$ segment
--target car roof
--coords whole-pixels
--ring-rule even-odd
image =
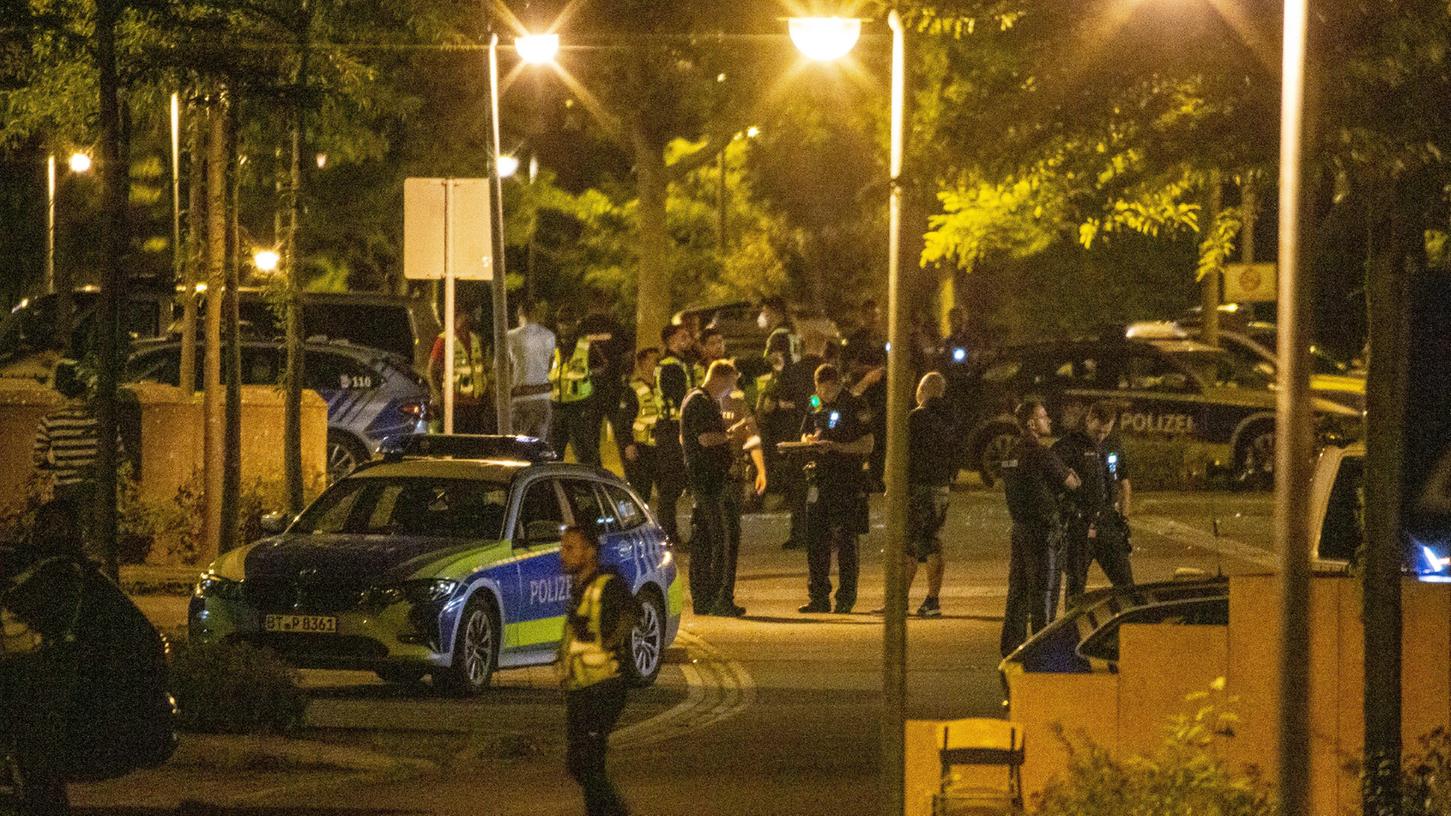
[[[396,461],[372,461],[355,470],[346,479],[369,478],[421,478],[468,479],[508,484],[521,472],[531,466],[527,461],[508,459],[447,459],[408,458]]]

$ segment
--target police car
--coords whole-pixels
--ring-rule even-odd
[[[388,441],[381,459],[366,463],[334,484],[276,535],[222,555],[200,577],[189,606],[189,637],[196,642],[243,641],[270,648],[302,668],[371,669],[389,682],[414,682],[430,674],[435,685],[464,696],[483,692],[495,670],[546,664],[555,661],[571,587],[560,560],[560,536],[566,525],[593,522],[601,531],[601,564],[619,570],[644,609],[631,638],[627,675],[640,686],[656,680],[664,652],[678,633],[683,595],[670,545],[638,495],[616,476],[589,466],[559,463],[542,441],[521,437],[414,435]]]
[[[1272,474],[1276,399],[1271,375],[1220,349],[1185,339],[1146,341],[1114,338],[1103,340],[1049,342],[1004,349],[951,378],[953,403],[968,418],[967,467],[978,470],[989,485],[998,478],[1000,466],[1019,434],[1012,416],[1013,405],[1027,394],[1043,397],[1056,428],[1062,428],[1065,406],[1108,399],[1121,406],[1116,430],[1127,441],[1185,439],[1206,446],[1241,477],[1263,482]],[[1362,413],[1346,406],[1315,397],[1313,407],[1321,441],[1341,441],[1360,438]]]

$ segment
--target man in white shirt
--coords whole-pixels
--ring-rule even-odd
[[[507,345],[511,374],[511,421],[513,433],[548,439],[550,427],[551,414],[549,373],[556,344],[555,334],[537,321],[539,308],[536,303],[521,302],[518,309],[519,326],[507,332]]]

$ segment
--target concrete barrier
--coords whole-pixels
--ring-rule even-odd
[[[35,387],[22,387],[18,384],[8,382],[7,387],[0,388],[0,512],[20,505],[24,500],[26,482],[34,471],[33,454],[34,441],[39,423],[49,411],[60,405],[62,401],[58,393],[53,390]]]

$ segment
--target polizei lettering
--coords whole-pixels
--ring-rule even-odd
[[[570,580],[566,575],[552,578],[537,580],[530,580],[529,585],[529,604],[539,603],[548,604],[564,602],[569,598],[570,586]]]
[[[1185,435],[1195,433],[1195,423],[1192,416],[1183,414],[1160,414],[1126,411],[1120,415],[1119,426],[1125,431],[1142,434]]]

